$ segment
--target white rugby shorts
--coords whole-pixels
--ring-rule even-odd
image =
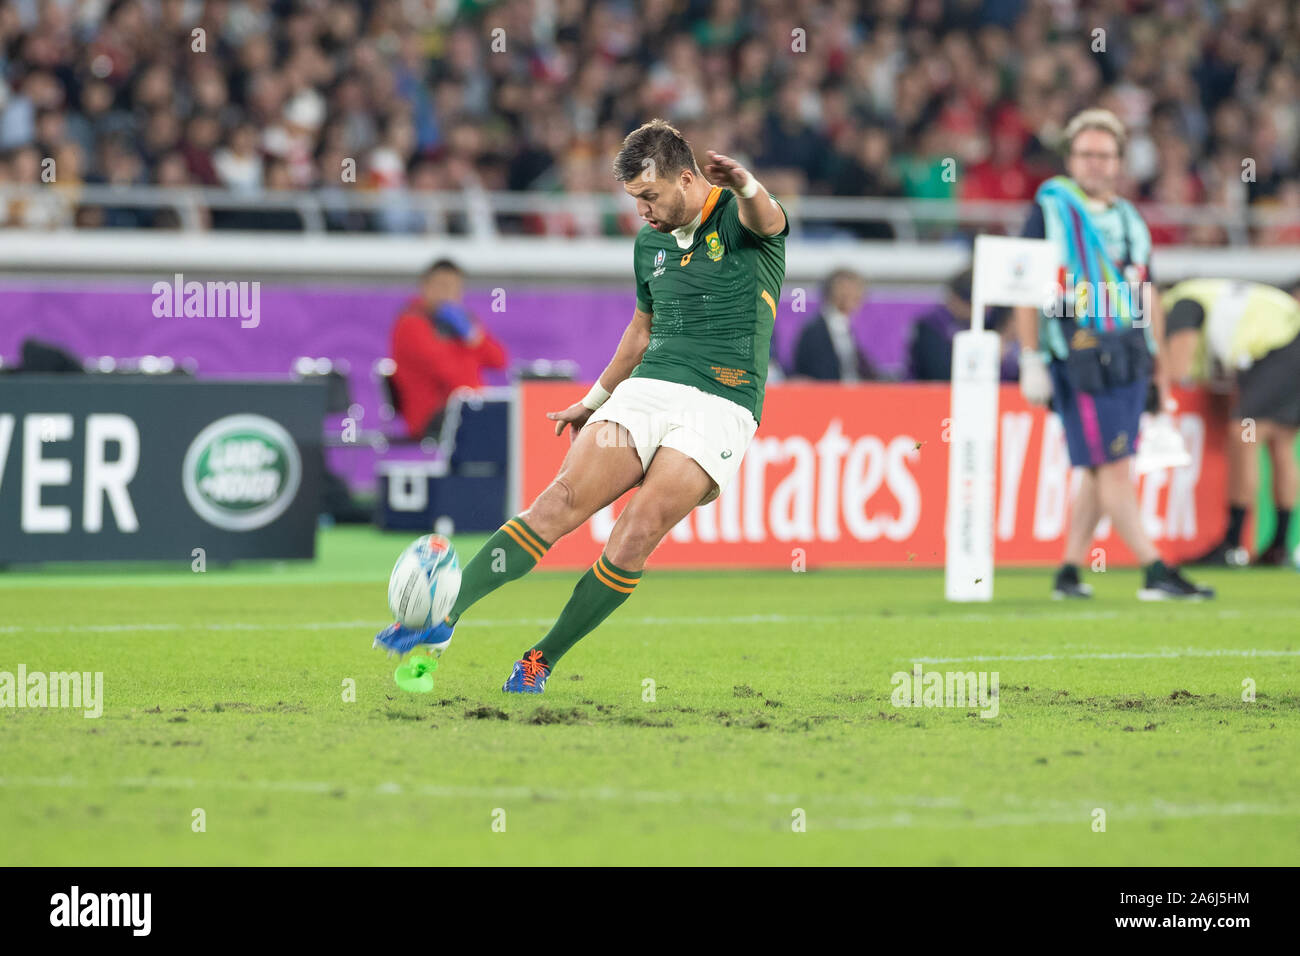
[[[735,476],[744,454],[758,427],[753,415],[739,404],[688,385],[649,378],[633,377],[619,383],[609,397],[589,419],[588,423],[609,420],[628,430],[645,472],[659,447],[670,447],[695,460],[714,482],[714,488],[698,504],[705,504],[717,498]]]

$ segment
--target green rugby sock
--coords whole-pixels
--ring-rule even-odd
[[[534,648],[540,650],[547,663],[553,665],[583,637],[595,628],[629,597],[643,573],[639,571],[633,572],[620,569],[610,563],[603,553],[578,582],[571,597],[547,635]]]
[[[470,606],[495,589],[526,574],[540,561],[550,547],[517,515],[508,521],[494,533],[463,569],[460,591],[448,617],[453,625]]]

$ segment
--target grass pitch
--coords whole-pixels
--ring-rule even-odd
[[[368,646],[386,620],[385,577],[408,536],[335,528],[321,534],[321,557],[313,565],[149,570],[58,568],[0,574],[0,671],[102,671],[105,712],[94,720],[73,709],[0,709],[0,864],[21,864],[1284,864],[1300,863],[1300,609],[1295,571],[1247,570],[1197,574],[1220,589],[1220,600],[1198,606],[1139,605],[1132,569],[1092,576],[1098,597],[1084,606],[1050,602],[1046,571],[1000,571],[993,605],[945,605],[939,571],[649,572],[633,597],[561,662],[542,699],[507,696],[498,691],[514,659],[545,631],[567,599],[578,573],[540,571],[489,596],[466,615],[427,695],[404,694],[392,682],[395,661]],[[981,718],[978,707],[896,708],[891,677],[919,662],[924,670],[998,672],[998,717]],[[483,539],[460,536],[455,544],[465,561]],[[1245,680],[1254,681],[1255,700],[1242,700]]]

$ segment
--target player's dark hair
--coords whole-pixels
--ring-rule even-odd
[[[440,258],[431,264],[424,272],[424,277],[427,278],[437,272],[445,269],[450,270],[463,277],[463,271],[456,262],[449,258]]]
[[[698,175],[700,172],[690,145],[678,130],[662,119],[656,118],[628,134],[613,162],[613,178],[619,182],[628,182],[643,176],[648,178],[675,177],[683,170],[690,170]]]
[[[1167,313],[1165,323],[1166,337],[1184,329],[1200,329],[1204,324],[1206,316],[1204,308],[1196,301],[1189,299],[1181,299],[1175,303]]]

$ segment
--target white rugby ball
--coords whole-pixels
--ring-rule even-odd
[[[389,608],[396,620],[411,629],[425,629],[442,620],[450,611],[459,592],[461,576],[457,555],[449,539],[442,535],[432,534],[417,539],[400,554],[391,574],[388,592]]]

